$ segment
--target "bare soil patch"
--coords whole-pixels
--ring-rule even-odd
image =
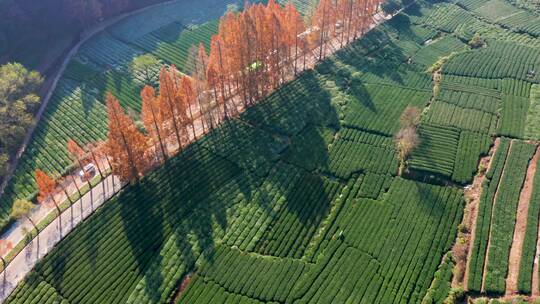
[[[190,283],[193,273],[189,273],[183,278],[177,290],[170,303],[176,303],[189,283]]]

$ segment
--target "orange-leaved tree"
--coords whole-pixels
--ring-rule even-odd
[[[150,135],[154,141],[158,143],[162,154],[164,159],[167,159],[168,156],[165,143],[163,137],[163,120],[159,110],[160,108],[159,103],[160,99],[156,97],[155,91],[153,87],[146,85],[141,92],[142,104],[141,117],[144,125],[147,131]]]
[[[192,106],[193,106],[196,100],[196,94],[192,80],[187,76],[185,75],[181,77],[179,95],[180,93],[180,102],[184,103],[183,109],[187,108],[190,117],[189,120],[189,124],[191,125],[193,134],[195,139],[197,138],[195,126],[195,120],[193,114]]]
[[[56,181],[40,169],[35,169],[35,178],[39,193],[38,194],[38,200],[41,204],[46,203],[48,197],[50,197],[58,213],[59,219],[59,224],[60,234],[62,234],[61,210],[58,203],[55,198],[57,183]]]
[[[72,139],[69,139],[67,143],[67,149],[70,155],[76,160],[78,164],[80,169],[82,170],[84,169],[83,158],[85,157],[85,153],[83,149]],[[82,196],[82,194],[74,176],[72,174],[71,177],[72,181],[76,187],[77,190],[79,195]],[[89,181],[87,181],[89,188],[91,188],[91,185]]]
[[[190,123],[188,115],[188,105],[184,97],[184,93],[181,87],[181,80],[180,73],[174,64],[169,67],[170,78],[171,76],[173,87],[173,96],[175,112],[176,118],[178,119],[180,132],[183,139],[184,137],[189,139],[188,126]]]
[[[177,77],[165,66],[163,66],[160,72],[159,97],[158,106],[159,104],[160,115],[163,120],[165,134],[163,135],[166,137],[174,133],[179,147],[182,148],[182,142],[180,132],[180,128],[181,126],[178,115],[179,115],[178,106],[176,102],[176,96],[177,94],[174,77]]]
[[[58,204],[55,199],[56,189],[57,184],[55,180],[40,169],[35,169],[35,180],[39,191],[38,196],[38,202],[43,203],[50,197],[55,206],[59,213],[61,212]]]
[[[286,24],[286,41],[288,49],[288,53],[293,53],[293,58],[294,74],[296,75],[298,70],[297,66],[299,51],[303,44],[305,44],[305,38],[301,35],[306,31],[304,21],[301,15],[296,8],[292,3],[288,3],[285,7]],[[291,48],[294,48],[294,51],[291,51]]]
[[[108,111],[109,125],[109,131],[108,136],[107,149],[112,158],[112,165],[113,173],[119,176],[122,180],[133,182],[138,180],[148,168],[149,162],[146,155],[147,149],[147,138],[137,128],[132,119],[125,113],[118,100],[111,94],[111,93],[107,93],[106,102]]]
[[[195,61],[195,65],[192,77],[194,79],[195,85],[196,96],[202,123],[203,131],[206,132],[205,128],[213,129],[214,125],[213,117],[212,112],[213,112],[211,100],[210,95],[208,91],[208,86],[206,74],[208,62],[208,57],[204,45],[200,42],[198,49],[197,60]]]
[[[88,142],[86,146],[86,150],[89,151],[89,152],[91,159],[94,163],[95,164],[98,171],[98,173],[101,179],[105,178],[104,177],[104,174],[105,168],[102,168],[102,163],[101,165],[100,160],[97,156],[97,150],[98,148],[95,143],[91,142]]]
[[[207,76],[208,81],[214,89],[214,96],[217,104],[223,107],[223,114],[226,119],[230,116],[226,102],[227,102],[226,87],[225,81],[227,72],[225,68],[223,49],[223,42],[220,36],[216,35],[211,38],[211,48],[208,67]]]
[[[334,16],[335,9],[334,11],[332,0],[321,0],[314,13],[311,18],[312,34],[314,36],[311,41],[316,41],[316,46],[319,47],[319,51],[318,60],[322,60],[325,53],[326,47],[327,42],[331,39],[334,33],[332,29],[335,23]],[[317,37],[315,40],[315,36]]]
[[[112,169],[112,164],[110,158],[108,154],[107,142],[105,141],[100,141],[102,142],[89,143],[89,149],[96,164],[98,164],[98,170],[102,179],[103,179],[107,167],[103,167],[103,169],[101,169],[99,164],[101,159],[105,159],[107,166]],[[114,181],[114,175],[115,174],[111,175],[112,182],[114,187],[115,182]]]
[[[102,155],[98,155],[99,146],[92,142],[89,142],[86,146],[86,150],[90,152],[90,156],[96,167],[101,180],[102,190],[103,199],[105,200],[106,198],[106,182],[104,179],[104,175],[106,167],[102,167],[103,165],[101,161],[103,159]],[[92,209],[93,211],[93,200],[91,200]],[[113,180],[113,186],[114,184],[114,175],[112,176]],[[107,158],[106,154],[104,158]],[[91,198],[93,198],[92,195]]]

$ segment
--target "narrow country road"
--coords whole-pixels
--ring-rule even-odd
[[[27,273],[31,271],[37,262],[54,248],[55,245],[81,222],[88,217],[105,202],[120,190],[123,186],[117,177],[110,175],[103,180],[102,184],[95,187],[65,211],[50,224],[39,233],[8,265],[4,271],[6,280],[4,283],[4,272],[0,277],[0,302],[4,301],[18,284],[19,282],[23,280]],[[22,231],[23,227],[31,229],[31,225],[26,221],[19,224],[17,229]]]

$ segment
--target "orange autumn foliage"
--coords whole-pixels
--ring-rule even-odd
[[[38,194],[38,200],[40,203],[45,201],[50,195],[54,195],[54,194],[56,187],[56,182],[53,178],[49,177],[46,173],[39,169],[35,169],[35,179],[38,189],[39,193]]]
[[[147,152],[147,138],[137,128],[132,119],[125,113],[118,100],[112,94],[108,93],[106,101],[108,111],[109,123],[109,130],[107,146],[107,152],[112,158],[113,173],[119,176],[122,180],[132,182],[139,179],[149,166],[149,159],[146,154]]]
[[[85,153],[83,149],[72,139],[69,139],[67,143],[67,148],[69,153],[77,159],[80,159],[84,157]]]
[[[167,156],[166,145],[163,139],[163,132],[162,128],[163,124],[163,119],[159,112],[160,106],[160,99],[156,97],[153,87],[146,85],[141,92],[142,105],[141,116],[144,125],[147,131],[155,142],[159,143],[161,152],[164,158],[168,157]]]

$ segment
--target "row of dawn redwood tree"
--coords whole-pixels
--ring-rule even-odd
[[[143,134],[136,126],[135,122],[124,112],[117,99],[108,93],[109,132],[108,151],[112,159],[113,172],[126,181],[135,181],[151,167],[153,159],[165,159],[169,156],[168,144],[171,138],[180,150],[189,139],[197,137],[195,122],[199,118],[204,132],[222,121],[238,113],[239,106],[245,108],[268,95],[286,81],[287,75],[296,74],[305,68],[310,53],[318,60],[322,59],[330,42],[337,42],[341,46],[355,39],[370,26],[371,19],[381,0],[321,0],[306,24],[292,3],[282,6],[271,0],[266,4],[247,5],[243,11],[238,13],[228,12],[220,21],[218,33],[212,37],[208,56],[202,43],[199,47],[191,76],[183,75],[174,66],[162,67],[160,74],[159,95],[151,86],[145,86],[141,92],[142,102],[141,118],[147,132]],[[243,105],[235,105],[234,95]]]
[[[291,3],[282,6],[271,0],[266,4],[246,5],[243,11],[238,13],[228,12],[220,21],[218,33],[211,38],[209,56],[203,44],[199,45],[191,76],[181,74],[174,65],[161,68],[159,80],[159,92],[147,85],[141,91],[142,105],[141,118],[147,134],[141,132],[131,117],[127,115],[117,99],[109,92],[106,97],[109,122],[108,140],[104,149],[91,149],[90,153],[99,170],[98,158],[104,155],[113,169],[113,173],[125,181],[136,181],[150,169],[156,160],[166,160],[169,156],[171,145],[181,150],[190,139],[198,137],[194,121],[200,120],[203,133],[212,129],[219,123],[238,113],[240,107],[247,107],[267,96],[286,81],[286,77],[305,69],[307,60],[322,60],[330,43],[339,43],[340,47],[359,37],[370,25],[371,19],[382,0],[321,0],[311,16],[305,20]],[[40,193],[40,202],[53,193],[57,184],[42,171],[36,169],[36,180]],[[67,145],[70,154],[81,163],[86,154],[74,141],[70,140]],[[233,96],[239,101],[243,105],[236,105]]]

